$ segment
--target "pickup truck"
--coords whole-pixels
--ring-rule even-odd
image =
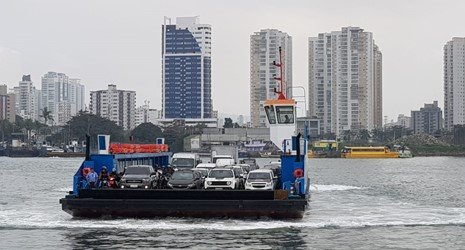
[[[148,189],[153,188],[156,184],[156,174],[152,166],[148,165],[135,165],[127,167],[123,175],[119,184],[120,188],[139,188]]]

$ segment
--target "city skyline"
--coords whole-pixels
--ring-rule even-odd
[[[441,3],[428,1],[391,1],[387,3],[372,3],[368,1],[334,1],[316,6],[306,2],[297,2],[291,6],[283,6],[281,1],[269,1],[265,12],[256,12],[262,2],[248,1],[239,8],[235,4],[201,1],[211,6],[208,11],[196,8],[188,2],[167,3],[163,6],[148,3],[139,5],[114,1],[97,3],[87,2],[71,3],[72,12],[56,13],[46,7],[51,4],[68,8],[68,4],[57,1],[16,1],[0,11],[0,26],[5,34],[0,41],[0,83],[12,86],[22,74],[32,74],[33,82],[38,83],[43,72],[51,70],[80,76],[85,83],[88,90],[102,89],[109,83],[115,83],[125,89],[132,89],[140,93],[137,101],[150,100],[154,108],[161,108],[160,26],[164,16],[200,16],[204,23],[210,23],[214,31],[213,37],[212,94],[215,109],[223,113],[249,114],[249,102],[240,102],[235,105],[230,105],[230,98],[249,100],[249,35],[260,29],[275,28],[284,31],[293,37],[293,85],[307,87],[307,38],[329,30],[336,30],[348,26],[362,27],[375,35],[377,43],[383,51],[383,88],[384,113],[391,119],[402,113],[407,114],[423,104],[437,99],[443,107],[443,45],[453,37],[463,36],[460,31],[446,24],[460,21],[460,11],[465,4],[457,1],[454,8],[447,7],[448,16],[441,13],[445,8]],[[59,23],[48,17],[47,13],[61,18]],[[239,16],[246,21],[231,22],[231,19]],[[21,15],[14,25],[7,21]],[[228,17],[220,10],[228,9]],[[409,14],[415,9],[415,17]],[[283,18],[275,18],[279,12]]]

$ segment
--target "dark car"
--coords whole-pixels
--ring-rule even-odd
[[[169,181],[168,182],[167,186],[172,189],[200,189],[203,187],[204,181],[200,172],[191,170],[180,170],[173,173]]]
[[[238,177],[238,187],[239,189],[243,189],[244,188],[246,175],[247,175],[244,169],[239,165],[236,165],[232,166],[228,166],[224,168],[232,169],[233,170],[236,177],[237,179]]]
[[[155,182],[156,178],[156,174],[152,166],[148,165],[135,165],[127,167],[123,175],[119,184],[120,188],[141,188],[148,189],[153,188],[156,184]]]
[[[273,162],[268,164],[267,164],[263,166],[263,169],[269,169],[273,171],[275,177],[276,176],[281,176],[281,163],[277,162]]]
[[[252,158],[245,158],[247,159],[242,159],[240,163],[243,164],[248,164],[250,167],[250,171],[254,170],[259,168],[258,164],[256,163],[256,159]]]
[[[204,178],[206,178],[208,176],[209,170],[210,169],[202,168],[195,168],[191,169],[191,170],[199,172],[202,176]]]

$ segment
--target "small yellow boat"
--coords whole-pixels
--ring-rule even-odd
[[[342,158],[399,158],[399,152],[390,151],[388,147],[345,147],[343,151],[342,152]]]

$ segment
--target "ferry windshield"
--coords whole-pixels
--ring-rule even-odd
[[[278,123],[281,124],[290,124],[294,123],[294,107],[292,106],[277,106],[276,109],[276,111],[278,119]]]
[[[271,180],[271,177],[269,173],[264,173],[254,172],[249,174],[247,179],[250,180],[262,179],[265,180]]]
[[[193,177],[193,173],[191,172],[181,172],[177,171],[179,172],[174,172],[172,176],[171,177],[172,180],[190,180],[194,179]]]
[[[194,167],[194,159],[188,158],[173,158],[171,165],[174,167],[190,167],[190,168]]]
[[[233,172],[232,170],[215,170],[215,169],[210,171],[209,176],[211,178],[230,178],[234,177]]]
[[[150,175],[150,169],[147,167],[130,167],[128,168],[127,168],[124,174],[135,175]]]
[[[274,107],[272,106],[265,106],[265,109],[268,120],[270,124],[275,124],[276,122],[276,118],[274,110]]]

